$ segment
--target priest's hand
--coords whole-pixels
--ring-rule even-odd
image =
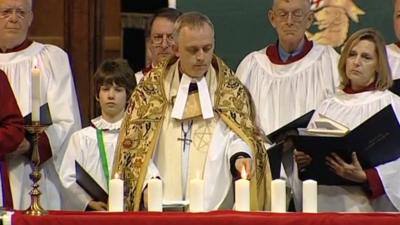
[[[28,152],[30,148],[30,143],[25,137],[22,142],[20,144],[17,149],[9,154],[11,156],[15,156],[22,155]]]
[[[106,203],[99,201],[95,201],[93,200],[89,202],[88,207],[93,210],[98,211],[107,211],[108,209],[108,207]]]
[[[252,163],[251,158],[246,158],[242,156],[241,156],[237,158],[235,162],[235,167],[237,171],[238,171],[240,175],[243,167],[244,167],[247,174],[247,178],[250,178],[252,174],[252,170],[251,165]]]
[[[367,181],[367,177],[358,160],[357,156],[355,152],[353,152],[352,155],[352,161],[350,164],[345,162],[341,157],[334,153],[333,152],[330,156],[326,156],[327,164],[333,172],[339,176],[344,178],[348,180],[360,183],[363,183]]]
[[[300,170],[307,166],[311,163],[312,159],[309,155],[304,153],[304,152],[296,150],[294,150],[294,158],[297,164],[299,170]]]

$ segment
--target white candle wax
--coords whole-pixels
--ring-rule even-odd
[[[31,72],[32,72],[32,109],[31,107],[32,113],[31,115],[32,121],[39,122],[40,122],[40,69],[39,69],[36,67],[34,67]]]
[[[303,194],[302,198],[303,204],[303,212],[312,212],[314,213],[318,211],[317,208],[317,182],[313,180],[305,180],[307,181],[303,181]]]
[[[271,182],[271,211],[274,212],[286,212],[286,183],[285,181],[280,179],[276,179]]]
[[[13,216],[14,212],[8,212],[10,211],[6,212],[2,217],[2,224],[5,225],[11,225],[12,223],[12,214]]]
[[[204,181],[201,179],[192,179],[190,182],[189,190],[190,206],[189,208],[190,212],[204,212]]]
[[[119,179],[118,174],[116,174],[115,178],[110,180],[109,187],[109,197],[108,199],[109,211],[116,212],[122,212],[123,210],[123,180]]]
[[[154,178],[148,182],[148,211],[161,212],[162,212],[162,203],[163,195],[162,186],[162,182],[160,179]]]
[[[235,209],[238,211],[250,211],[250,183],[248,179],[247,181],[247,175],[244,167],[243,167],[241,175],[242,178],[236,181],[235,184]]]

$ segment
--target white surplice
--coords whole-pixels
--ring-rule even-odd
[[[48,103],[53,123],[45,131],[50,143],[53,157],[43,163],[41,172],[42,176],[40,181],[41,199],[42,206],[46,209],[60,209],[61,201],[61,193],[62,187],[57,172],[63,158],[66,146],[66,142],[72,133],[81,127],[79,109],[77,101],[73,79],[67,54],[58,47],[51,45],[43,45],[34,41],[30,46],[17,52],[4,53],[0,54],[0,69],[4,70],[7,76],[22,114],[24,117],[31,112],[32,97],[31,72],[33,66],[37,66],[41,70],[40,81],[41,89],[40,93],[41,97],[41,105]],[[10,159],[10,177],[14,206],[17,209],[26,209],[30,203],[30,193],[32,181],[28,177],[32,170],[30,164],[30,160],[24,156],[21,156]]]
[[[325,99],[333,95],[338,84],[338,78],[337,65],[338,55],[333,48],[314,43],[313,47],[307,55],[295,62],[288,64],[280,65],[272,63],[266,54],[266,48],[253,52],[246,56],[237,68],[236,74],[249,90],[255,104],[257,123],[266,134],[270,133],[300,116],[315,108]]]
[[[394,43],[387,45],[386,47],[388,58],[389,63],[392,71],[392,74],[393,80],[400,79],[400,48]]]
[[[160,136],[157,147],[155,151],[152,164],[150,163],[148,172],[146,176],[146,180],[155,176],[160,176],[163,182],[163,199],[164,203],[173,202],[179,202],[188,200],[188,189],[190,180],[196,178],[204,179],[205,190],[204,205],[206,211],[222,208],[227,208],[232,209],[233,204],[232,191],[232,176],[230,170],[230,157],[239,152],[244,152],[252,156],[250,147],[231,130],[216,113],[214,118],[204,120],[203,118],[194,119],[193,124],[187,138],[192,140],[190,143],[185,145],[183,141],[177,140],[182,137],[182,132],[181,121],[171,118],[172,104],[167,109]],[[169,100],[178,93],[179,82],[178,61],[171,68],[164,82],[165,91]],[[217,86],[216,75],[214,69],[210,68],[207,74],[206,78],[209,90],[211,102],[214,103],[214,96]],[[183,128],[188,130],[188,125]]]
[[[255,104],[257,125],[262,129],[265,134],[269,134],[304,114],[318,107],[323,100],[333,95],[339,82],[337,66],[339,56],[333,48],[326,46],[319,45],[314,42],[311,50],[302,58],[289,64],[282,65],[274,64],[268,57],[266,53],[266,48],[251,53],[244,58],[238,67],[236,73],[239,78],[249,90]],[[297,188],[299,186],[298,181],[293,174],[297,174],[296,167],[293,167],[293,159],[289,156],[285,165],[285,170],[281,169],[281,177],[287,180],[287,184],[295,192],[300,192]],[[296,208],[300,210],[301,206],[296,204]]]
[[[66,196],[72,196],[65,200],[64,209],[73,210],[79,210],[83,211],[86,209],[87,205],[92,199],[85,191],[76,184],[76,180],[75,161],[77,161],[106,192],[108,192],[107,183],[104,173],[98,145],[96,129],[103,129],[103,139],[108,165],[109,174],[111,175],[112,165],[114,158],[116,145],[118,140],[119,132],[122,120],[112,123],[107,122],[102,117],[98,117],[92,120],[92,123],[95,127],[90,126],[76,132],[70,138],[60,170],[60,176],[62,183],[66,189]]]
[[[377,211],[396,211],[400,210],[400,159],[396,160],[376,167],[384,188],[386,194],[381,196],[376,199],[370,201],[365,193],[360,186],[334,186],[318,185],[318,211],[350,211],[354,212]],[[400,119],[400,97],[389,91],[370,91],[354,94],[347,94],[342,91],[338,91],[335,97],[325,100],[317,110],[310,122],[309,126],[313,126],[313,121],[318,118],[320,113],[352,129],[356,127],[388,105],[391,104],[395,112],[398,119]]]

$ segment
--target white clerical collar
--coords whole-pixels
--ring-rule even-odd
[[[214,117],[213,108],[206,80],[204,75],[200,80],[193,79],[185,74],[183,74],[180,83],[177,95],[172,112],[171,117],[181,120],[183,117],[184,112],[188,96],[189,86],[192,81],[196,82],[198,87],[199,97],[201,109],[203,119],[209,119]]]
[[[102,115],[91,120],[91,122],[94,126],[95,128],[104,130],[108,130],[112,131],[114,130],[118,131],[120,128],[122,121],[123,118],[113,123],[111,123],[103,119]]]

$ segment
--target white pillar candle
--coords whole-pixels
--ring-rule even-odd
[[[310,212],[315,213],[318,211],[317,208],[317,182],[313,180],[305,180],[307,181],[303,181],[303,194],[302,198],[303,204],[303,212]]]
[[[36,67],[34,67],[31,72],[32,74],[32,106],[31,110],[32,110],[31,116],[32,121],[39,122],[40,122],[40,69]]]
[[[161,180],[156,178],[152,178],[148,183],[148,211],[161,212],[162,212],[162,205],[163,195],[162,186],[162,182]]]
[[[11,225],[12,223],[12,215],[15,213],[13,212],[7,211],[6,214],[5,213],[2,217],[2,224],[5,225]]]
[[[237,180],[235,183],[235,209],[238,211],[250,211],[250,183],[248,179],[247,181],[247,174],[244,167],[242,169],[241,175],[241,179]]]
[[[122,212],[123,210],[123,180],[119,179],[119,177],[117,173],[114,178],[115,179],[111,179],[109,185],[109,197],[108,199],[109,211],[116,212]]]
[[[271,182],[271,211],[274,212],[286,212],[286,183],[285,181],[280,179],[276,179]]]
[[[204,212],[204,181],[201,179],[193,179],[190,181],[189,192],[190,203],[189,210],[191,212]]]

